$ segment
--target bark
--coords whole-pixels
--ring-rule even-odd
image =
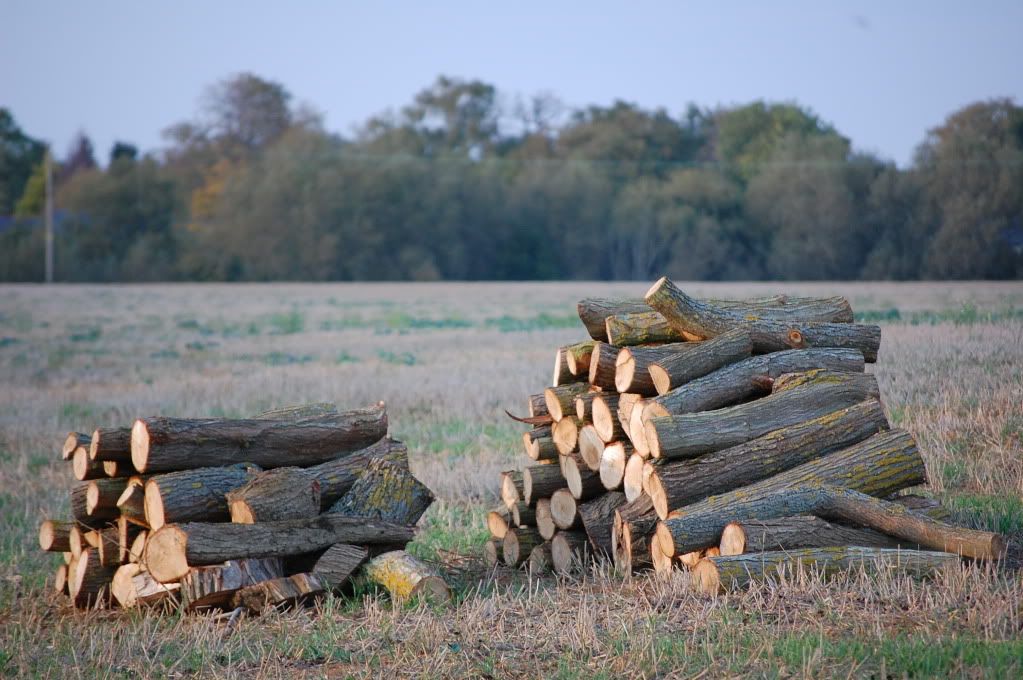
[[[601,482],[599,474],[588,469],[579,457],[566,456],[562,458],[564,479],[571,494],[577,501],[586,501],[604,493],[605,489]]]
[[[805,570],[830,576],[843,572],[862,569],[868,573],[903,573],[924,576],[932,574],[938,570],[958,563],[959,559],[950,553],[844,546],[840,547],[812,548],[707,558],[700,561],[693,571],[692,580],[693,588],[699,592],[710,595],[741,589],[752,583],[775,578],[786,578]]]
[[[113,461],[127,463],[131,463],[131,435],[132,429],[128,427],[120,428],[99,428],[92,433],[89,446],[89,456],[92,460],[101,462],[106,461]]]
[[[402,603],[415,596],[422,596],[437,602],[449,602],[452,598],[452,592],[438,571],[429,565],[403,551],[393,551],[376,556],[366,565],[365,572],[369,579],[387,589],[393,602]]]
[[[591,389],[585,393],[578,395],[575,399],[575,414],[578,419],[584,423],[588,424],[592,424],[592,402],[603,393],[591,387]]]
[[[308,518],[319,514],[321,507],[321,484],[310,471],[300,468],[277,468],[256,474],[244,485],[227,492],[225,497],[229,507],[231,522],[248,523]]]
[[[553,493],[564,485],[565,480],[561,475],[557,465],[535,465],[526,468],[522,473],[523,477],[523,501],[528,506],[534,506],[540,498],[549,498]]]
[[[586,298],[577,303],[577,312],[587,331],[594,340],[608,342],[606,322],[607,318],[614,315],[649,312],[651,308],[641,299],[630,299]]]
[[[131,551],[132,546],[137,536],[145,529],[122,515],[117,521],[117,539],[118,549],[117,564],[122,565],[130,562]]]
[[[101,463],[105,476],[110,478],[123,477],[129,477],[137,474],[131,462],[105,461]]]
[[[604,452],[605,444],[598,434],[592,423],[581,428],[579,432],[577,445],[581,456],[586,466],[593,471],[599,471],[601,466],[601,458]]]
[[[625,495],[619,492],[609,492],[587,502],[580,504],[578,511],[585,531],[591,545],[599,552],[609,556],[613,554],[612,535],[615,513],[618,508],[626,504]]]
[[[791,349],[820,348],[844,348],[858,350],[867,362],[872,363],[877,361],[881,338],[881,328],[875,325],[836,323],[811,323],[791,324],[764,321],[753,323],[750,327],[753,339],[754,352],[763,354]]]
[[[939,500],[912,494],[896,496],[887,499],[893,502],[901,504],[905,507],[917,513],[938,521],[948,522],[951,518],[951,514],[949,510],[943,506]]]
[[[519,527],[508,531],[503,540],[503,555],[504,563],[510,567],[518,567],[528,559],[530,553],[535,546],[543,542],[543,538],[535,527]]]
[[[566,361],[570,374],[577,379],[586,380],[588,376],[590,359],[593,349],[595,343],[591,340],[581,342],[562,348],[566,357]]]
[[[325,587],[332,589],[337,589],[346,583],[351,576],[368,558],[369,552],[366,547],[339,543],[327,549],[317,560],[312,568],[312,573],[318,577]]]
[[[115,571],[115,567],[108,567],[101,565],[97,549],[91,548],[83,551],[73,562],[73,568],[69,570],[69,593],[74,606],[81,608],[93,606],[101,602],[107,602],[110,598],[110,585]]]
[[[615,511],[612,532],[613,555],[616,568],[625,574],[651,567],[650,542],[656,527],[656,518],[649,498],[645,494],[618,507]]]
[[[242,608],[256,614],[261,614],[272,609],[281,608],[289,608],[323,594],[327,590],[316,575],[308,573],[301,573],[262,582],[238,590],[232,597],[231,606],[235,608]]]
[[[917,549],[916,545],[900,545],[898,540],[879,532],[869,529],[861,529],[827,521],[811,515],[804,515],[764,520],[756,519],[741,523],[732,521],[724,528],[719,544],[719,553],[724,556],[738,555],[747,552],[760,552],[851,545],[865,547]]]
[[[521,471],[512,470],[502,472],[501,493],[501,498],[505,505],[509,510],[517,504],[523,497],[523,479]]]
[[[618,420],[618,411],[619,395],[615,393],[600,393],[594,400],[592,407],[592,417],[593,425],[599,437],[606,443],[619,440],[626,435]]]
[[[528,402],[528,412],[530,417],[537,417],[546,415],[550,415],[547,410],[545,398],[543,394],[538,394],[536,395],[530,395]]]
[[[83,482],[87,485],[86,494],[86,511],[91,516],[106,516],[109,512],[113,517],[117,517],[117,501],[127,486],[127,478],[104,478]]]
[[[557,491],[551,496],[551,512],[553,520],[557,528],[561,530],[569,530],[577,528],[581,526],[581,519],[578,512],[578,503],[569,489],[565,488]]]
[[[639,394],[621,394],[619,398],[617,412],[619,423],[624,432],[627,437],[631,438],[630,424],[632,411],[637,402],[643,399]]]
[[[122,608],[132,608],[176,601],[180,585],[176,583],[161,584],[154,579],[138,563],[130,563],[119,567],[114,575],[111,586],[112,595]]]
[[[502,539],[507,532],[511,518],[511,514],[508,508],[502,505],[490,511],[487,516],[487,525],[491,535],[493,538]]]
[[[551,545],[549,541],[535,546],[531,552],[528,561],[529,572],[534,575],[542,575],[551,571],[553,565],[552,560]]]
[[[653,417],[713,410],[769,392],[770,386],[765,389],[764,383],[777,378],[782,374],[824,368],[836,371],[855,372],[862,373],[864,369],[863,355],[855,349],[823,349],[792,350],[752,357],[713,372],[657,397],[647,400],[644,412],[644,420]]]
[[[582,531],[559,531],[551,541],[552,566],[557,573],[566,575],[581,571],[592,555],[592,549],[589,544],[586,534]]]
[[[120,512],[122,517],[127,517],[130,521],[148,526],[148,523],[145,518],[145,490],[144,483],[137,479],[130,479],[125,489],[119,497],[116,503],[117,507]]]
[[[251,524],[215,523],[190,523],[167,525],[149,535],[144,560],[151,573],[161,582],[169,582],[182,577],[191,567],[215,564],[231,560],[256,557],[282,557],[316,551],[337,543],[366,544],[393,544],[411,541],[415,527],[361,517],[352,517],[335,514],[325,514],[311,519]]]
[[[555,424],[552,437],[556,449],[562,456],[577,450],[579,431],[582,423],[573,416],[563,418]]]
[[[552,438],[550,428],[538,428],[541,430],[546,431],[546,435],[538,434],[536,430],[524,433],[523,436],[524,447],[528,457],[535,461],[551,461],[556,460],[559,454]]]
[[[189,521],[226,522],[232,519],[226,494],[245,485],[259,472],[258,468],[242,465],[202,468],[152,476],[144,485],[145,518],[151,528],[158,529],[166,524]]]
[[[659,517],[664,520],[670,510],[691,504],[711,496],[745,486],[793,468],[806,462],[858,443],[889,427],[880,401],[869,399],[856,405],[831,412],[815,419],[780,429],[744,443],[693,459],[649,466],[642,481],[643,489],[650,498]]]
[[[371,462],[366,471],[343,497],[330,509],[329,513],[387,521],[404,525],[415,525],[433,502],[433,493],[412,474],[405,462],[386,459],[378,459]]]
[[[76,450],[81,447],[89,448],[91,443],[91,437],[87,434],[76,432],[69,432],[62,446],[62,459],[66,461],[71,460]]]
[[[614,391],[615,387],[616,363],[619,351],[617,347],[601,342],[597,342],[594,347],[591,356],[588,378],[588,382],[593,386],[606,390]]]
[[[515,527],[530,527],[536,525],[535,506],[528,506],[525,502],[521,501],[511,509],[511,514]]]
[[[589,385],[585,383],[572,383],[548,388],[544,391],[545,401],[548,411],[555,423],[566,417],[575,416],[575,398],[590,391]]]
[[[234,594],[242,588],[266,581],[282,577],[284,573],[281,559],[271,558],[269,559],[240,559],[227,561],[223,564],[190,569],[181,579],[181,599],[184,607],[192,611],[210,608],[222,608],[229,605]]]
[[[552,379],[551,383],[553,387],[565,386],[585,380],[585,376],[577,376],[573,375],[569,368],[568,359],[565,347],[563,347],[557,350],[555,359]]]
[[[88,450],[85,446],[81,446],[74,451],[72,458],[72,470],[74,478],[79,481],[84,481],[105,478],[108,476],[105,471],[103,462],[94,461],[89,458]]]
[[[320,510],[324,512],[348,492],[358,479],[375,460],[407,461],[407,448],[404,443],[386,437],[368,447],[306,469],[320,483]]]
[[[692,458],[746,442],[776,430],[820,417],[879,394],[876,378],[871,374],[828,373],[827,379],[798,387],[751,402],[714,411],[652,418],[645,425],[646,437],[653,457],[672,459]]]
[[[923,461],[912,437],[904,431],[895,430],[878,434],[865,441],[843,450],[806,463],[752,485],[714,496],[680,509],[677,517],[664,520],[657,527],[662,548],[673,550],[676,555],[717,545],[725,525],[732,521],[762,520],[801,514],[816,514],[822,507],[821,487],[842,486],[853,492],[876,496],[886,496],[902,489],[925,482],[926,476]],[[800,495],[793,490],[805,490]]]
[[[157,472],[236,463],[251,462],[266,468],[293,466],[308,467],[360,450],[382,439],[388,430],[386,410],[382,402],[369,408],[299,419],[277,420],[260,418],[244,420],[215,419],[196,420],[155,417],[137,420],[132,429],[131,449],[133,463],[139,472]]]
[[[45,520],[40,524],[39,533],[39,543],[40,547],[43,551],[56,552],[71,552],[70,537],[71,531],[74,526],[73,522],[68,522],[53,520]]]
[[[605,322],[605,334],[609,343],[618,347],[623,347],[649,344],[672,343],[685,342],[688,338],[670,325],[661,313],[648,309],[648,311],[609,315]]]
[[[604,449],[600,460],[599,475],[601,483],[606,490],[613,491],[621,488],[625,475],[627,460],[634,454],[632,447],[622,442],[616,442],[607,445]]]
[[[557,530],[551,510],[551,498],[543,498],[538,501],[535,508],[535,524],[540,534],[545,540],[549,540],[553,537]]]
[[[118,530],[116,526],[99,530],[99,542],[96,548],[100,564],[105,567],[118,567],[123,563],[120,559],[120,548]]]
[[[649,366],[648,370],[657,393],[662,395],[687,383],[707,375],[719,369],[750,357],[752,350],[752,337],[745,329],[739,328],[720,335],[707,341],[688,343],[685,350],[659,359]]]
[[[619,393],[632,393],[644,396],[652,396],[657,394],[649,369],[650,365],[660,360],[666,359],[690,349],[689,344],[684,342],[651,347],[633,347],[622,349],[616,360],[616,366],[615,387]]]

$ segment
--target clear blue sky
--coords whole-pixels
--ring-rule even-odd
[[[571,106],[607,104],[617,98],[679,114],[690,101],[704,107],[762,99],[798,101],[834,124],[858,147],[905,164],[927,131],[960,106],[979,99],[1008,95],[1023,103],[1023,0],[1000,2],[844,2],[821,0],[810,2],[516,2],[351,2],[211,1],[5,0],[0,6],[0,106],[10,107],[27,132],[50,141],[63,154],[76,131],[83,128],[92,138],[102,161],[116,138],[149,150],[161,147],[161,129],[194,115],[203,87],[230,74],[246,70],[281,82],[300,100],[323,112],[328,129],[345,134],[373,113],[402,106],[439,74],[484,79],[510,95],[552,90]]]

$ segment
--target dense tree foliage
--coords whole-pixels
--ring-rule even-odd
[[[857,150],[834,127],[797,104],[760,102],[708,111],[692,106],[679,115],[622,102],[570,111],[551,93],[511,100],[487,82],[440,77],[400,109],[373,117],[349,138],[327,132],[317,114],[294,104],[285,86],[244,73],[212,85],[203,95],[196,117],[165,129],[166,149],[141,157],[134,146],[118,141],[105,168],[97,168],[89,138],[80,134],[56,171],[58,216],[57,276],[65,280],[222,280],[651,279],[665,272],[682,279],[1020,278],[1023,274],[1023,110],[1007,99],[979,102],[954,113],[922,141],[912,166],[904,169]],[[21,217],[4,221],[0,235],[0,279],[33,280],[40,276],[42,242],[35,214],[40,211],[43,145],[24,134],[5,110],[0,113],[0,213]]]

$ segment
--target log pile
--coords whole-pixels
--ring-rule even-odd
[[[396,600],[420,594],[447,599],[448,586],[436,571],[403,550],[433,499],[431,491],[410,473],[406,445],[387,437],[388,419],[383,402],[366,408],[340,412],[332,403],[277,409],[249,419],[141,417],[130,426],[68,434],[61,451],[76,480],[70,489],[70,521],[44,520],[39,529],[41,549],[64,554],[54,585],[78,607],[111,606],[179,605],[190,611],[227,608],[259,613],[268,608],[293,605],[343,587],[358,573],[386,588]]]
[[[489,563],[571,574],[595,557],[612,561],[622,576],[644,571],[690,570],[694,588],[714,594],[796,569],[815,568],[826,574],[854,567],[925,574],[959,559],[998,560],[1006,549],[1002,536],[947,525],[948,514],[936,501],[905,492],[926,483],[926,470],[912,435],[889,425],[875,376],[864,369],[879,358],[880,327],[854,323],[852,307],[844,297],[800,298],[781,296],[738,301],[694,299],[663,277],[639,300],[584,299],[577,310],[590,339],[557,349],[552,386],[528,398],[528,417],[515,418],[533,427],[522,436],[529,466],[502,473],[500,506],[487,515],[491,537],[484,554]]]

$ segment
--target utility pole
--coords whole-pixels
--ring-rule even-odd
[[[54,267],[53,199],[52,172],[52,163],[49,148],[47,148],[45,156],[45,283],[53,283]]]

